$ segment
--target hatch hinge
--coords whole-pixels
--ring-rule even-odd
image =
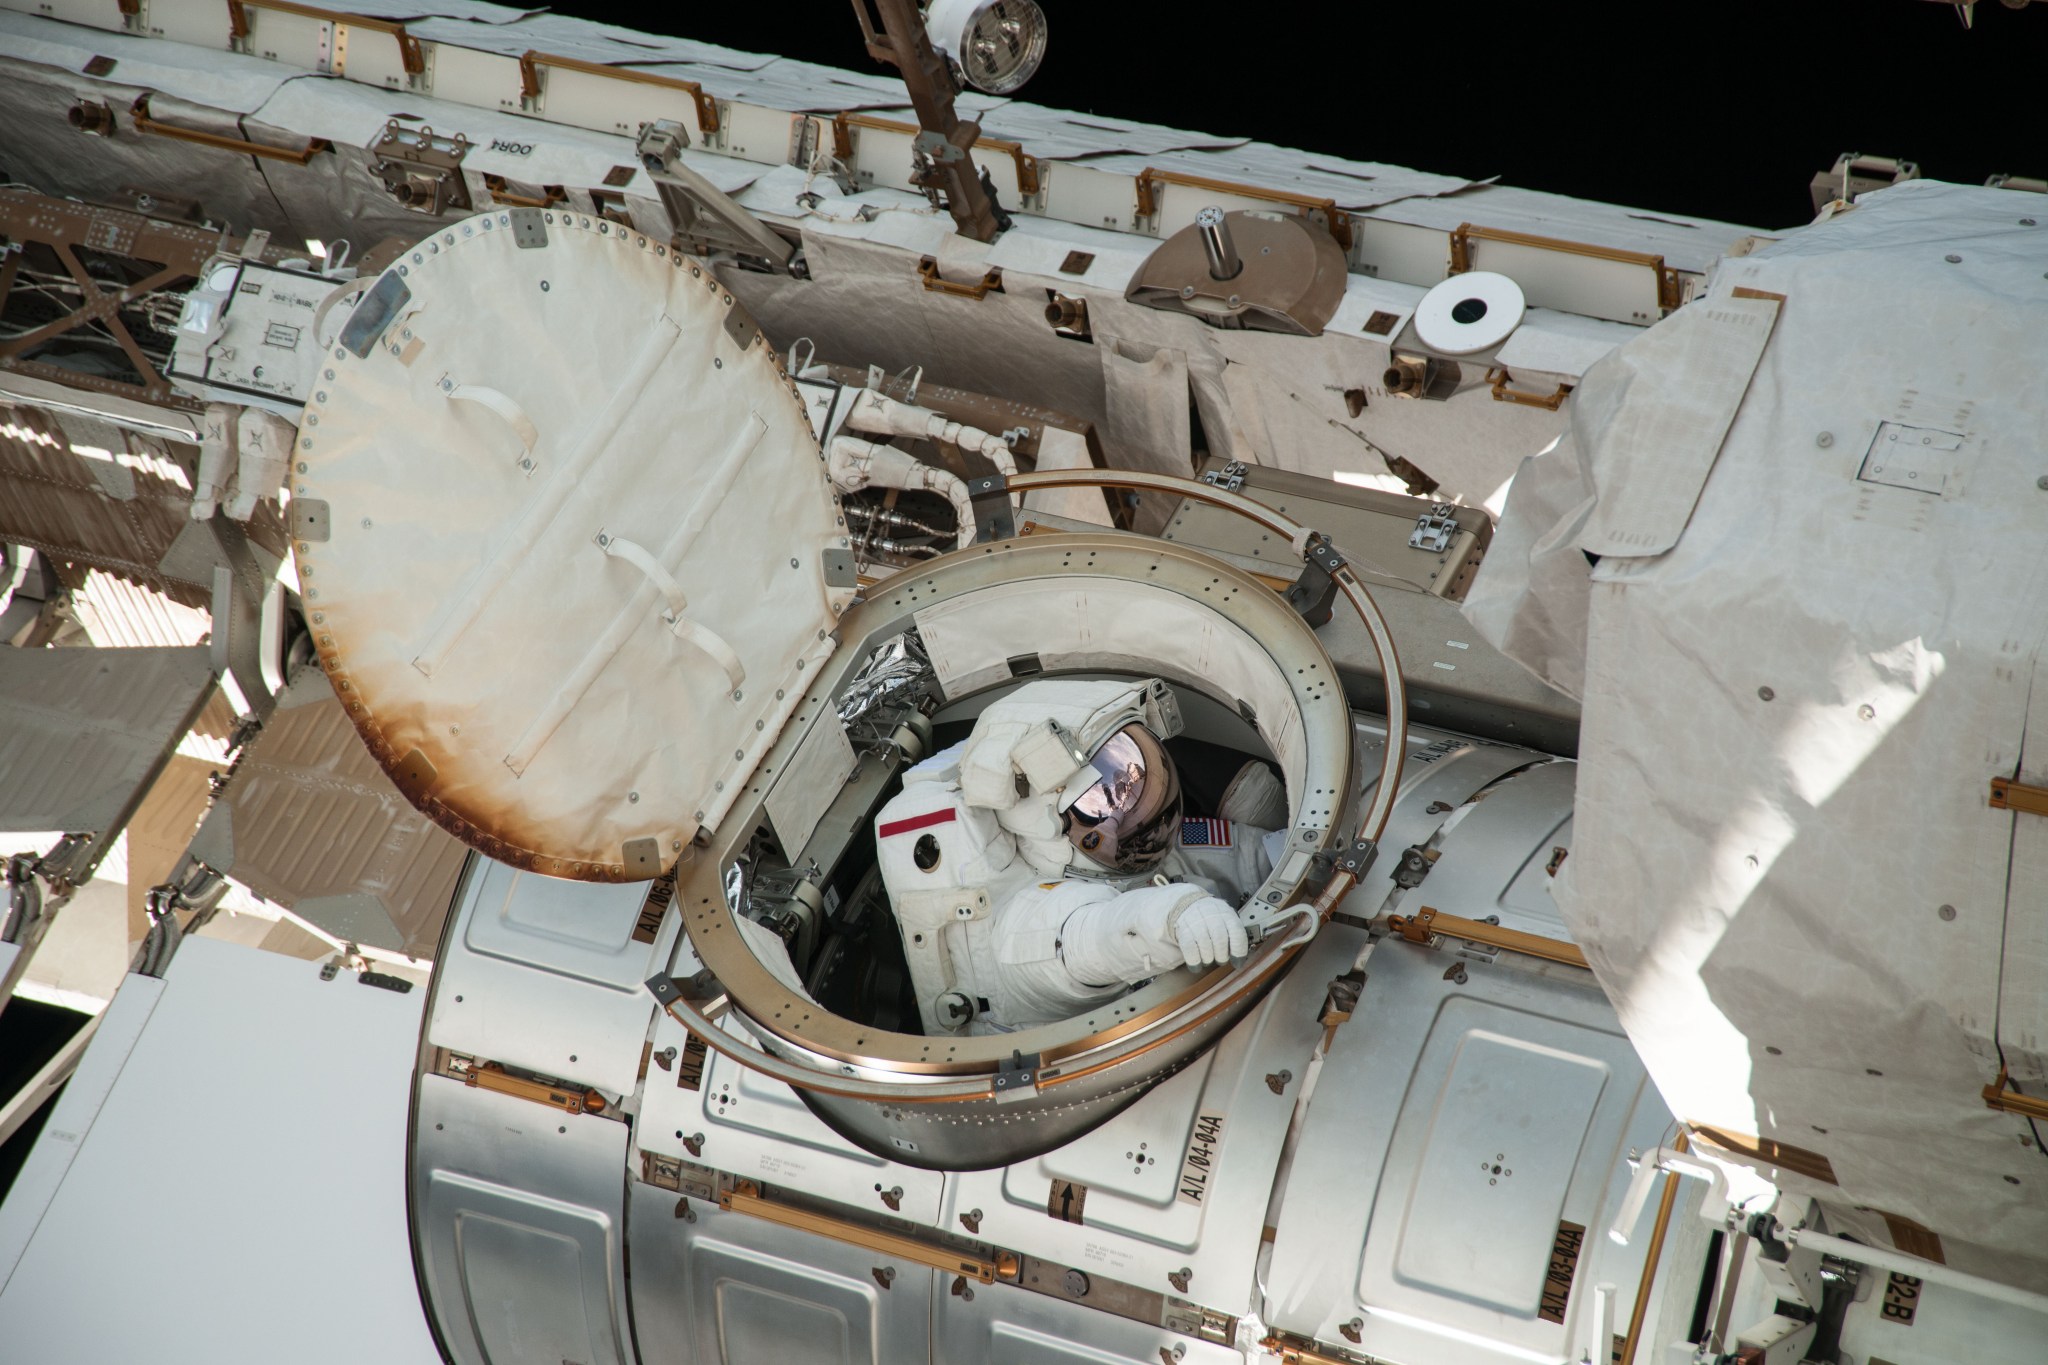
[[[1015,521],[1006,477],[999,474],[967,480],[966,485],[976,517],[976,543],[1010,539],[1016,536]]]
[[[1447,549],[1459,528],[1455,519],[1456,508],[1454,504],[1440,503],[1433,506],[1430,512],[1419,517],[1407,541],[1410,547],[1432,552],[1440,552]]]
[[[1347,561],[1326,536],[1319,532],[1311,532],[1303,548],[1304,564],[1302,573],[1284,594],[1285,599],[1312,628],[1319,627],[1331,619],[1334,600],[1338,590],[1335,575],[1346,566]]]

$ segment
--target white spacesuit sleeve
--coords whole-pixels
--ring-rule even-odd
[[[1113,983],[1134,984],[1180,966],[1232,956],[1246,951],[1245,933],[1230,909],[1198,885],[1145,886],[1078,909],[1068,919],[1062,931],[1064,966],[1082,987]],[[1191,933],[1183,942],[1183,924]],[[1201,933],[1192,933],[1199,922]]]

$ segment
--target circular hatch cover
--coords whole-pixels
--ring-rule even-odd
[[[832,629],[855,589],[843,528],[804,404],[771,349],[706,268],[623,226],[580,214],[522,210],[493,212],[444,229],[410,250],[363,293],[327,351],[292,459],[294,547],[306,613],[328,676],[366,743],[412,803],[475,848],[508,864],[551,875],[610,882],[655,876],[732,803],[833,646]]]

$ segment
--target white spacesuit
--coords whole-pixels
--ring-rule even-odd
[[[1247,952],[1247,935],[1234,907],[1267,875],[1278,835],[1262,829],[1287,823],[1281,784],[1263,764],[1249,764],[1225,795],[1223,820],[1183,820],[1178,774],[1160,742],[1180,730],[1177,704],[1165,683],[1050,681],[1028,684],[984,711],[969,739],[914,766],[875,822],[881,873],[895,911],[926,1033],[997,1033],[1072,1017],[1174,967],[1222,963]]]

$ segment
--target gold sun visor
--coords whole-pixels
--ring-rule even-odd
[[[413,804],[483,853],[520,868],[588,881],[632,880],[657,875],[704,825],[718,822],[804,695],[856,583],[822,457],[798,396],[777,358],[708,270],[627,227],[578,214],[520,209],[477,216],[419,243],[360,293],[335,326],[293,455],[291,523],[306,612],[328,676],[369,747]]]

